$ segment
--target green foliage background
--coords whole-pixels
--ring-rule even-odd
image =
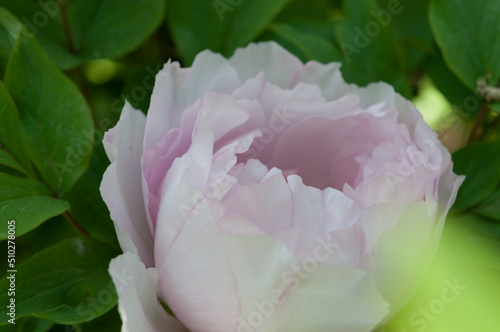
[[[119,331],[121,324],[116,307],[116,294],[107,271],[109,260],[120,253],[112,222],[97,189],[108,163],[101,142],[104,133],[116,123],[125,100],[147,113],[155,75],[169,58],[189,67],[198,52],[207,48],[229,57],[238,48],[254,41],[275,40],[304,61],[343,62],[342,71],[346,81],[362,85],[381,80],[388,82],[404,96],[417,102],[430,93],[441,97],[447,115],[439,117],[439,106],[421,110],[440,120],[433,124],[446,144],[452,149],[456,172],[467,176],[447,222],[439,252],[428,278],[416,297],[379,331],[497,331],[500,290],[500,100],[477,90],[479,78],[490,87],[500,87],[500,1],[494,0],[90,0],[0,0],[0,240],[7,239],[7,220],[16,220],[17,325],[7,325],[8,281],[5,274],[0,282],[0,330],[8,331]],[[436,309],[446,282],[457,279],[467,288],[441,311]],[[7,258],[0,260],[0,274],[7,270]],[[0,251],[7,253],[7,241],[2,241]]]

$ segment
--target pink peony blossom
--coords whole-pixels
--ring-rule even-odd
[[[120,244],[125,253],[111,261],[110,271],[119,295],[119,308],[125,331],[371,331],[402,306],[415,291],[419,275],[424,273],[437,248],[445,218],[463,178],[453,174],[450,156],[413,104],[398,94],[387,84],[380,82],[361,87],[343,82],[338,62],[325,65],[314,61],[304,64],[277,44],[272,42],[248,45],[228,60],[209,51],[200,52],[191,68],[181,68],[177,62],[168,62],[158,75],[147,116],[126,104],[117,125],[107,133],[104,142],[111,163],[104,176],[101,186],[102,195],[111,212]]]

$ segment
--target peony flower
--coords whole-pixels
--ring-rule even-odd
[[[248,45],[228,60],[209,51],[200,52],[191,68],[181,68],[177,62],[168,62],[158,75],[147,116],[126,104],[117,125],[106,134],[104,144],[111,163],[104,176],[101,186],[102,195],[111,213],[123,254],[111,261],[110,272],[116,286],[124,331],[371,331],[382,323],[408,300],[418,285],[418,276],[425,271],[437,248],[445,218],[463,178],[453,174],[450,155],[413,105],[383,82],[361,87],[343,82],[338,63],[323,64],[313,61],[304,64],[274,42]]]

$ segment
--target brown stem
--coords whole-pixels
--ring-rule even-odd
[[[69,220],[83,235],[88,236],[90,235],[88,231],[81,226],[71,214],[70,212],[65,212],[64,215],[68,221]]]
[[[479,129],[484,119],[488,113],[489,109],[486,103],[485,102],[482,106],[480,111],[477,117],[473,127],[470,133],[470,135],[468,139],[468,144],[472,142],[476,136]]]
[[[72,54],[77,54],[77,52],[74,45],[73,37],[71,31],[67,14],[66,5],[66,3],[62,3],[61,5],[60,3],[60,9],[62,20],[63,26],[67,41],[69,50]]]

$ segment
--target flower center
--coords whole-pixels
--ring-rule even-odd
[[[306,185],[322,189],[329,187],[341,190],[345,184],[353,185],[360,168],[356,157],[362,154],[370,153],[380,141],[388,136],[387,133],[374,133],[372,123],[374,119],[370,114],[351,116],[335,119],[330,119],[322,117],[310,117],[293,124],[281,133],[272,133],[264,131],[264,135],[255,139],[249,151],[239,156],[238,162],[244,162],[249,159],[258,159],[269,168],[276,167],[282,170],[285,176],[292,173],[298,174]]]

